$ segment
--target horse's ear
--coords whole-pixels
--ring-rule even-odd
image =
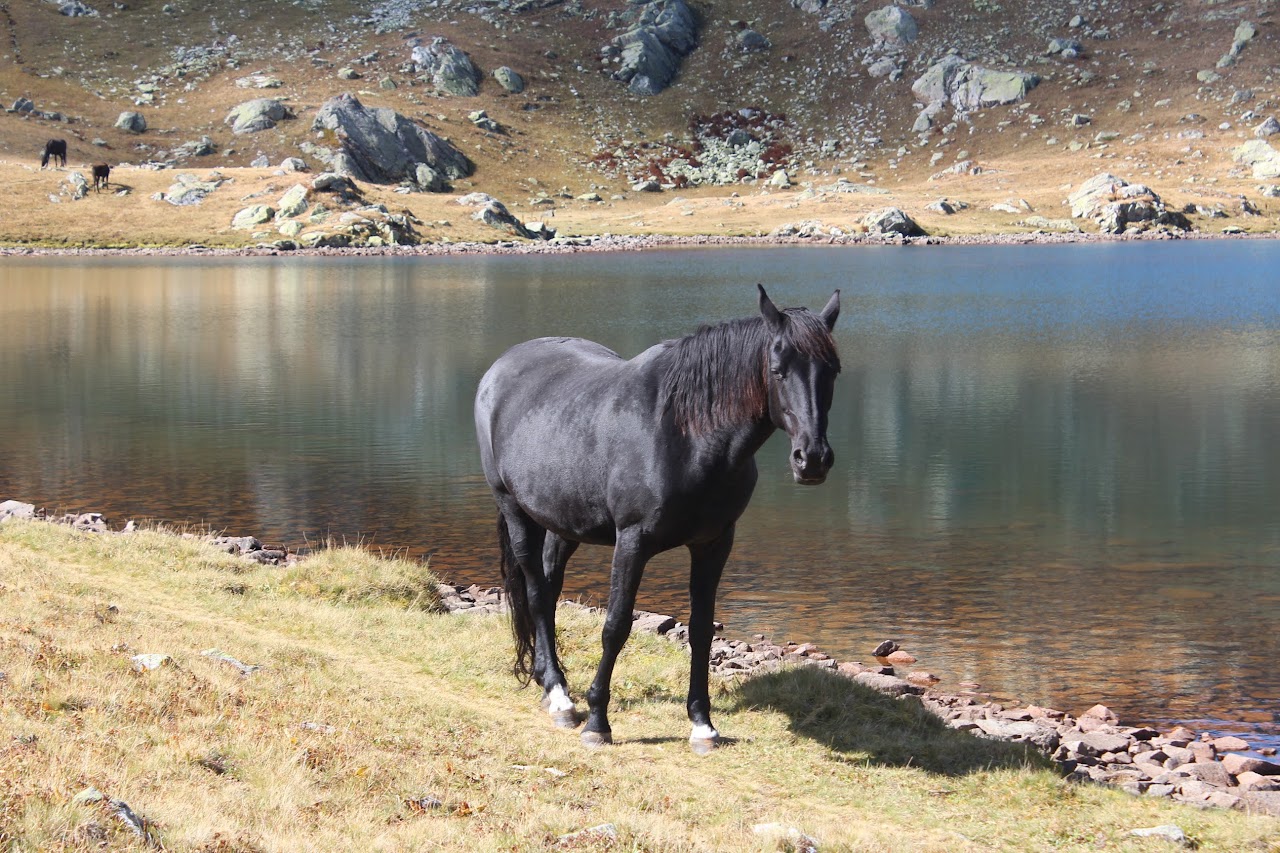
[[[783,315],[768,296],[762,284],[758,284],[760,311],[768,326],[776,331],[781,330],[784,322]]]
[[[840,290],[836,289],[826,305],[822,310],[820,314],[826,325],[829,331],[833,330],[836,321],[839,315],[840,309]]]

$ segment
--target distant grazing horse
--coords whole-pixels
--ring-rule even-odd
[[[95,164],[91,167],[92,171],[93,185],[95,192],[99,192],[101,188],[109,186],[110,165],[103,163]]]
[[[658,344],[628,361],[601,345],[577,338],[543,338],[516,345],[500,357],[482,378],[476,395],[475,418],[483,469],[498,506],[501,563],[516,645],[515,674],[525,683],[535,679],[544,690],[543,703],[558,726],[571,727],[579,722],[555,648],[555,616],[566,564],[580,543],[614,546],[602,656],[587,698],[589,711],[581,740],[591,746],[612,741],[607,715],[611,678],[617,657],[630,634],[637,591],[647,561],[660,552],[686,545],[691,555],[689,639],[692,654],[686,710],[692,723],[691,745],[700,752],[715,746],[720,736],[711,723],[708,672],[716,590],[732,546],[736,522],[748,504],[758,477],[754,455],[776,428],[785,430],[791,441],[790,468],[796,483],[821,484],[834,461],[825,433],[839,362],[831,331],[839,313],[838,289],[819,314],[802,308],[779,310],[760,286],[758,316],[706,326],[683,338]]]
[[[42,169],[48,165],[51,158],[57,160],[62,167],[65,167],[67,154],[67,142],[63,139],[51,139],[46,142],[41,162]]]

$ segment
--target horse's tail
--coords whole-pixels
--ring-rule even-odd
[[[515,658],[512,672],[522,685],[528,685],[533,676],[534,646],[534,622],[528,599],[524,573],[517,560],[512,544],[505,516],[500,513],[497,524],[500,552],[500,567],[505,589],[515,648]]]

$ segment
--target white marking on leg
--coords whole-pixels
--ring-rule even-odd
[[[719,738],[719,733],[715,728],[709,725],[694,725],[690,736],[690,740],[715,740]]]
[[[554,714],[574,709],[574,703],[562,686],[557,685],[550,690],[547,696],[547,708],[549,713]]]

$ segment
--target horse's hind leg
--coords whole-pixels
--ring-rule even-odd
[[[504,571],[518,573],[517,577],[507,576],[508,603],[517,645],[516,672],[530,677],[544,689],[544,705],[558,725],[569,727],[576,725],[577,719],[555,648],[555,607],[562,587],[564,565],[577,546],[548,532],[529,517],[508,495],[498,499],[509,539],[508,549],[517,567],[504,567]]]
[[[689,638],[691,657],[687,712],[692,725],[690,743],[695,752],[706,752],[719,742],[719,734],[712,724],[710,717],[709,676],[708,672],[710,651],[714,630],[714,612],[717,589],[723,569],[733,545],[734,527],[730,526],[719,538],[705,545],[691,546],[690,606]]]
[[[567,684],[557,653],[555,620],[557,604],[562,590],[565,566],[579,545],[548,531],[545,538],[542,557],[543,574],[530,587],[530,605],[535,615],[535,650],[534,677],[544,689],[544,705],[559,727],[575,727],[578,722],[577,714],[568,693]]]

